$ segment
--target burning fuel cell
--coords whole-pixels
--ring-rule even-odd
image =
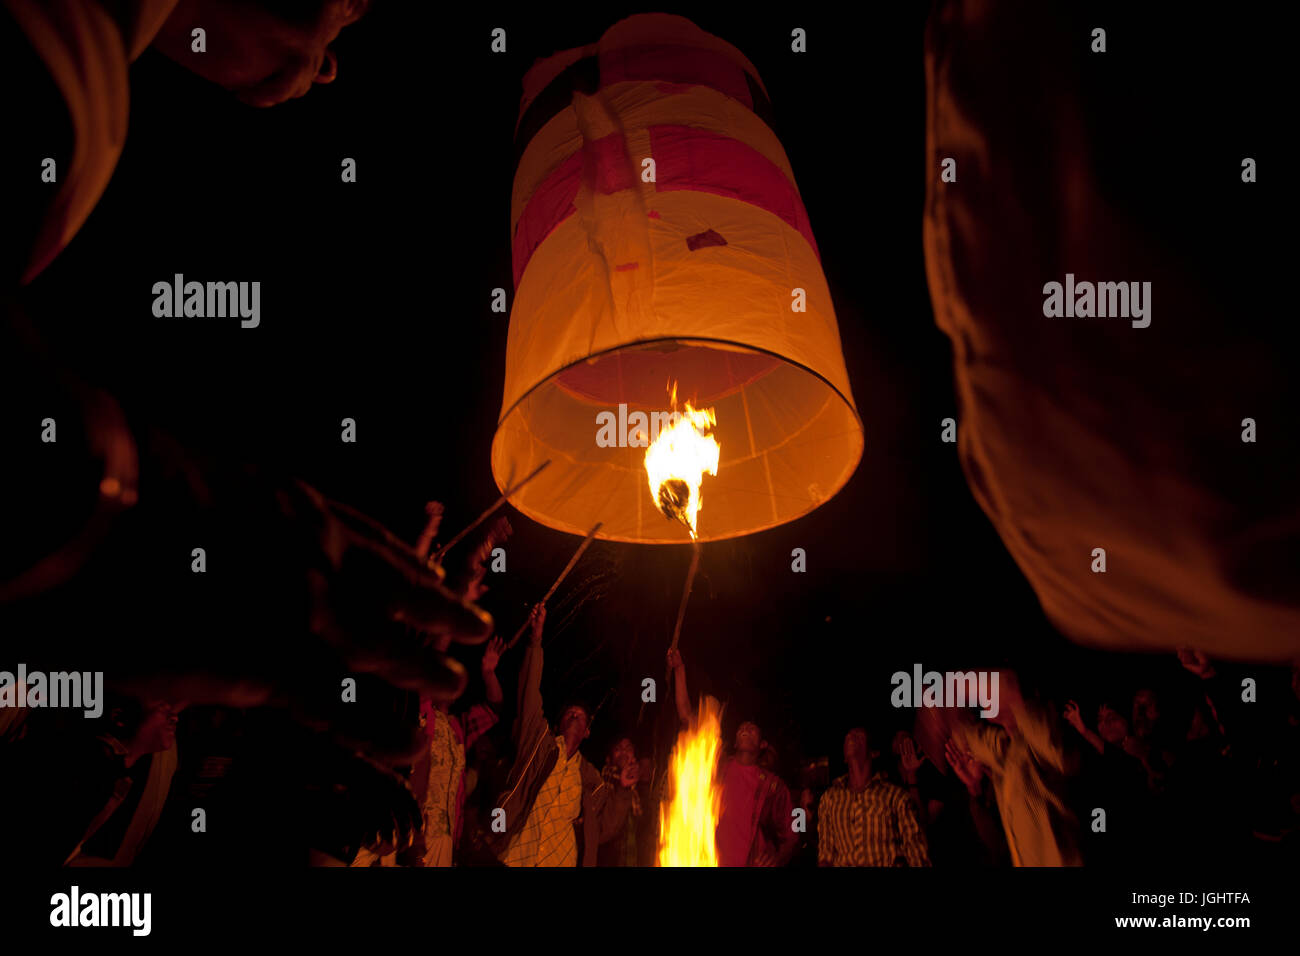
[[[851,393],[832,304],[812,231],[786,153],[770,126],[768,94],[755,68],[736,48],[678,16],[651,14],[625,18],[593,43],[539,61],[526,73],[518,123],[511,217],[514,285],[502,408],[492,448],[493,476],[503,491],[549,458],[551,465],[510,499],[521,512],[550,527],[581,535],[599,520],[601,538],[658,545],[732,538],[790,522],[823,504],[847,483],[863,453],[863,430]],[[675,382],[695,417],[664,446],[693,456],[696,437],[713,441],[709,468],[659,471],[661,454],[646,441],[596,442],[593,424],[603,414],[654,416],[665,407],[665,384]],[[701,519],[700,479],[707,502]]]
[[[667,517],[681,522],[688,530],[692,539],[698,539],[697,521],[701,503],[701,484],[704,474],[717,475],[720,455],[720,445],[710,432],[717,422],[713,409],[697,411],[687,402],[685,413],[655,437],[645,454],[645,467],[652,497],[660,511]],[[675,406],[675,387],[671,398]]]

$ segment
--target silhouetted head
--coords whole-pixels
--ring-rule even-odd
[[[762,732],[758,725],[751,721],[746,721],[738,727],[735,737],[735,750],[739,753],[752,753],[756,755],[762,746]]]
[[[576,701],[568,703],[561,712],[559,723],[559,732],[568,739],[579,741],[587,738],[590,733],[591,714],[589,709],[585,704]]]
[[[869,761],[879,754],[871,748],[869,736],[865,728],[861,727],[856,727],[849,730],[846,734],[843,745],[843,754],[846,762],[851,762],[855,760]]]
[[[1098,734],[1107,743],[1119,745],[1129,733],[1128,721],[1118,709],[1110,702],[1103,702],[1098,709]]]
[[[1159,706],[1157,696],[1154,691],[1148,688],[1144,688],[1136,691],[1133,700],[1132,734],[1139,739],[1146,739],[1153,733],[1160,718]]]
[[[141,701],[123,696],[110,704],[109,717],[113,736],[139,754],[156,753],[170,749],[175,743],[175,733],[179,715],[188,704],[184,701],[173,702],[161,699],[152,699]]]
[[[628,737],[622,737],[616,741],[610,750],[608,762],[619,767],[636,761],[635,747],[632,740]]]

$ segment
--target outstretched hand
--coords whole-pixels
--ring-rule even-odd
[[[531,630],[531,643],[534,645],[540,645],[546,616],[546,608],[544,604],[539,604],[535,606],[530,614]]]
[[[1186,670],[1200,678],[1205,679],[1214,675],[1214,668],[1207,655],[1202,651],[1195,648],[1185,647],[1178,649],[1177,653],[1180,663]]]
[[[966,786],[970,793],[975,794],[979,792],[980,782],[983,772],[982,765],[971,755],[959,747],[953,738],[949,738],[945,746],[946,759],[958,777]]]
[[[900,769],[905,781],[909,783],[915,782],[917,772],[926,759],[925,754],[918,754],[914,740],[909,736],[902,740],[899,753]]]
[[[1077,701],[1069,700],[1065,706],[1063,713],[1064,718],[1068,722],[1077,730],[1081,732],[1084,730],[1084,724]]]
[[[640,766],[638,761],[634,760],[627,760],[620,769],[619,778],[620,785],[624,788],[630,789],[636,786],[640,778]]]
[[[265,493],[250,483],[231,498],[208,537],[208,556],[225,589],[240,596],[240,602],[215,603],[204,576],[192,574],[186,563],[169,578],[169,591],[153,616],[139,621],[139,648],[119,669],[121,689],[141,697],[185,698],[195,703],[245,708],[266,705],[285,708],[300,724],[325,731],[351,748],[385,761],[406,748],[402,728],[373,714],[376,720],[340,720],[336,712],[340,693],[337,674],[422,693],[437,703],[455,699],[468,683],[464,667],[444,651],[451,642],[473,644],[486,640],[492,632],[492,617],[444,587],[442,568],[427,568],[412,549],[366,516],[329,500],[305,484],[297,483]],[[190,604],[205,608],[206,616],[196,629],[208,639],[165,643],[159,636],[172,609]],[[141,514],[163,524],[173,519],[142,500]],[[357,699],[365,704],[374,699],[375,689],[363,689]],[[243,606],[259,608],[251,618],[236,613]]]
[[[489,642],[484,652],[481,663],[481,669],[483,673],[495,672],[501,654],[505,647],[505,642],[500,636],[494,636]]]

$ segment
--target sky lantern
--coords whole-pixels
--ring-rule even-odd
[[[600,538],[643,543],[680,543],[737,537],[792,521],[826,502],[848,481],[863,453],[863,431],[851,394],[832,303],[814,237],[789,162],[771,126],[767,93],[753,65],[735,48],[679,16],[636,15],[611,27],[596,43],[539,60],[527,73],[516,135],[517,164],[511,206],[514,285],[502,410],[492,449],[493,476],[504,492],[547,461],[551,463],[509,498],[520,511],[546,526],[581,535],[601,521]],[[691,487],[673,479],[655,490],[651,446],[668,447],[674,430],[706,457]],[[695,447],[694,438],[712,440],[716,461]]]

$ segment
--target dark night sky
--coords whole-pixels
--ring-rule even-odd
[[[476,19],[446,13],[440,5],[381,2],[339,42],[340,81],[271,111],[251,111],[152,52],[135,65],[129,142],[108,192],[80,235],[26,294],[42,325],[89,373],[194,445],[231,458],[266,462],[370,513],[413,541],[430,497],[447,503],[447,530],[456,530],[496,497],[488,453],[501,398],[508,322],[488,309],[490,289],[510,286],[509,204],[520,77],[537,57],[596,40],[605,28],[637,8],[543,8]],[[871,4],[870,13],[725,14],[673,8],[741,49],[761,72],[822,253],[857,405],[866,428],[866,454],[851,482],[834,500],[801,521],[744,539],[708,545],[681,643],[694,687],[719,695],[737,717],[755,714],[786,757],[838,752],[844,728],[866,719],[883,732],[902,722],[888,706],[889,676],[895,669],[1035,661],[1067,696],[1090,697],[1092,679],[1115,660],[1070,646],[1048,625],[1032,593],[968,491],[953,446],[939,442],[939,419],[955,413],[949,344],[933,323],[922,261],[924,87],[921,44],[926,4]],[[569,691],[611,701],[594,730],[595,744],[636,718],[642,677],[660,678],[689,552],[600,542],[561,592],[553,603],[544,694],[553,705]],[[577,540],[513,515],[507,574],[494,576],[485,604],[509,634],[566,560]],[[197,280],[261,280],[263,319],[259,329],[153,319],[150,286],[178,271]],[[495,25],[508,29],[509,53],[491,56],[487,36]],[[809,30],[809,55],[788,52],[792,25]],[[360,423],[357,445],[339,442],[339,420],[348,415]],[[358,159],[359,184],[338,182],[344,155]],[[808,573],[789,570],[794,546],[808,550]],[[1132,665],[1168,667],[1169,660],[1140,657]]]

